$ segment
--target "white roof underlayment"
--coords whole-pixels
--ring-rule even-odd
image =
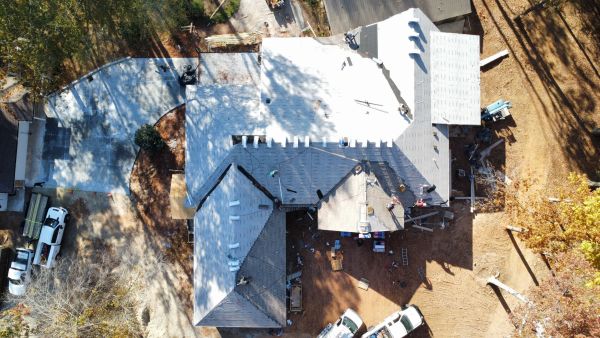
[[[398,112],[399,104],[382,71],[372,59],[363,57],[344,46],[323,44],[315,39],[272,38],[264,40],[262,46],[261,87],[261,109],[272,122],[266,128],[266,135],[281,143],[286,137],[289,141],[295,136],[303,138],[308,135],[312,140],[320,142],[324,138],[335,143],[342,137],[371,141],[386,140],[398,137],[410,123],[409,119]]]
[[[449,199],[450,165],[447,123],[435,123],[433,91],[446,90],[443,85],[455,85],[455,75],[445,67],[440,72],[448,79],[434,85],[432,78],[436,73],[432,59],[438,29],[419,9],[412,9],[377,24],[377,61],[349,49],[341,37],[339,43],[308,38],[271,38],[263,40],[261,65],[238,59],[238,66],[231,66],[232,60],[226,60],[221,66],[217,57],[212,58],[212,67],[223,70],[229,67],[236,70],[235,76],[211,77],[205,86],[188,86],[186,124],[186,178],[188,186],[188,205],[196,205],[227,165],[233,161],[238,162],[275,196],[280,197],[284,203],[307,204],[317,202],[316,189],[325,193],[338,182],[352,166],[362,160],[385,161],[408,186],[416,198],[430,197],[433,204]],[[233,145],[231,135],[262,135],[268,144]],[[456,41],[472,53],[478,49],[478,37]],[[479,77],[465,77],[470,87],[469,95],[478,95]],[[279,181],[267,177],[268,172],[278,169],[284,189],[279,189]],[[447,50],[448,41],[457,34],[447,34],[439,50]],[[460,110],[479,118],[479,107]],[[344,137],[348,137],[349,147],[340,149],[337,142]],[[435,184],[436,189],[432,195],[423,194],[423,190]],[[260,88],[255,87],[254,74],[260,70]],[[399,112],[400,104],[408,106],[410,113],[406,115]],[[460,111],[456,109],[448,116],[452,118]],[[473,98],[463,100],[468,104],[473,104]],[[472,121],[473,117],[467,116],[462,121]],[[250,79],[246,81],[231,80],[237,78]],[[249,75],[238,75],[245,70]]]
[[[431,34],[431,77],[432,123],[463,125],[481,125],[480,108],[480,82],[479,49],[479,36],[436,32]]]

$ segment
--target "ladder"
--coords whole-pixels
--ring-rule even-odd
[[[408,255],[407,248],[401,248],[401,254],[402,262],[403,266],[408,266]]]

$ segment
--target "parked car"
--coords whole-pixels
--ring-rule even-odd
[[[12,263],[8,272],[8,285],[9,293],[16,296],[21,296],[25,294],[27,286],[31,279],[31,271],[34,252],[30,249],[20,248],[16,250],[16,255]]]
[[[381,323],[370,329],[364,334],[363,334],[361,338],[399,338],[407,336],[411,332],[424,323],[423,316],[417,306],[413,305],[408,305],[384,319]]]
[[[40,265],[50,269],[55,264],[55,260],[60,250],[65,227],[68,216],[68,211],[61,207],[51,207],[48,211],[44,222],[42,228],[33,261],[33,264]]]
[[[359,329],[363,324],[362,320],[356,312],[351,309],[347,309],[335,323],[329,323],[320,333],[317,338],[353,338],[356,334]]]

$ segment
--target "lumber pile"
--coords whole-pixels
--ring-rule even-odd
[[[225,34],[209,36],[205,40],[209,49],[210,50],[214,48],[221,48],[230,46],[245,45],[250,45],[259,44],[261,41],[261,35],[257,33],[253,32],[251,33],[247,33]]]

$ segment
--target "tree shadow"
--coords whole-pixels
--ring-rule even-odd
[[[555,9],[536,10],[511,20],[505,4],[497,0],[495,2],[502,17],[516,38],[518,45],[512,46],[488,4],[483,3],[506,43],[542,108],[544,116],[550,124],[552,134],[562,145],[561,149],[571,169],[579,169],[593,179],[597,177],[598,158],[596,149],[600,146],[599,140],[592,138],[590,133],[594,125],[594,115],[597,110],[597,98],[598,78],[589,76],[590,67],[588,63],[575,62],[580,51],[575,44],[571,45],[568,36],[568,30]],[[531,79],[523,61],[519,59],[518,47],[523,50],[527,63],[532,66],[537,78],[542,84],[543,92],[536,91],[535,79]],[[557,56],[559,62],[552,60],[547,62],[548,55]],[[544,99],[546,94],[549,100]]]
[[[496,285],[488,284],[496,295],[500,303],[507,314],[511,314],[511,309],[501,292],[501,291]]]
[[[482,24],[478,14],[473,3],[471,1],[471,13],[466,16],[466,22],[464,32],[466,34],[478,35],[480,37],[479,42],[480,40],[480,54],[483,50],[483,45],[484,41],[483,37],[485,33],[485,31]]]
[[[506,231],[512,243],[520,258],[528,272],[532,280],[536,286],[539,286],[539,282],[536,277],[519,246],[512,232],[513,231],[511,231],[507,229]]]

